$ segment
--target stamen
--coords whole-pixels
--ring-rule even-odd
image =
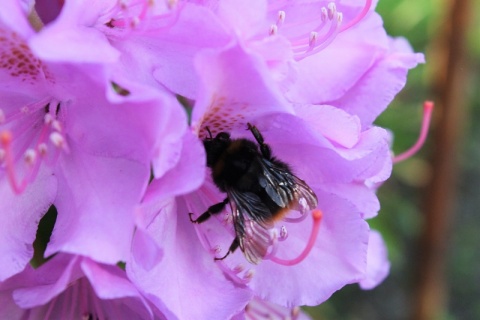
[[[4,131],[0,133],[0,143],[4,146],[9,146],[12,140],[12,136],[11,132],[7,131]]]
[[[282,25],[285,20],[286,15],[285,11],[281,10],[278,13],[277,25],[279,26]]]
[[[328,11],[328,17],[331,21],[333,19],[336,13],[336,7],[335,3],[331,2],[327,5]]]
[[[222,251],[220,246],[218,245],[216,245],[216,246],[212,248],[212,253],[216,255],[221,253],[221,251]]]
[[[299,256],[295,258],[290,260],[286,260],[278,258],[274,256],[269,259],[274,262],[281,265],[288,266],[292,266],[297,264],[303,261],[309,254],[311,250],[314,246],[317,238],[320,227],[320,223],[322,219],[323,215],[322,210],[316,209],[312,211],[313,224],[312,231],[308,242],[303,252]]]
[[[270,27],[269,31],[269,35],[276,35],[278,33],[278,29],[277,25],[273,24]]]
[[[282,227],[281,225],[280,231],[279,240],[282,241],[286,240],[288,237],[288,232],[287,228],[283,225]]]
[[[62,127],[60,121],[56,120],[54,120],[51,125],[53,129],[59,132],[63,131],[62,130]]]
[[[276,254],[278,249],[279,239],[276,228],[271,230],[270,241],[270,245],[269,247],[270,249],[264,257],[265,260],[272,258],[270,257],[275,257]]]
[[[245,269],[245,267],[243,265],[239,264],[233,268],[232,271],[236,274],[243,272]]]
[[[321,10],[321,24],[310,33],[308,44],[306,44],[301,40],[291,39],[295,59],[298,61],[322,50],[332,43],[339,31],[343,18],[343,13],[338,12],[334,3],[330,2],[326,9],[324,6]],[[330,24],[328,31],[321,31],[326,27],[329,22]]]
[[[6,166],[7,174],[9,181],[15,193],[18,194],[22,193],[26,187],[28,181],[24,180],[20,183],[18,183],[14,170],[14,160],[12,155],[11,144],[13,138],[11,132],[7,131],[0,132],[0,143],[3,148],[4,152],[4,157],[3,155],[5,166]]]
[[[40,143],[38,146],[38,151],[41,156],[45,156],[47,152],[48,148],[46,144],[47,143]]]
[[[53,117],[50,113],[46,113],[48,114],[45,114],[44,118],[44,122],[46,125],[50,125],[53,121]]]
[[[31,149],[27,149],[24,154],[24,161],[30,166],[32,166],[33,165],[35,161],[37,156],[37,152],[35,150]]]
[[[328,16],[328,12],[326,8],[324,7],[322,7],[321,10],[321,21],[324,22],[327,20]]]
[[[49,137],[51,142],[58,148],[61,149],[65,149],[63,150],[68,151],[68,148],[66,142],[64,138],[60,133],[56,132],[52,132]]]
[[[244,274],[243,279],[247,282],[251,281],[251,278],[252,280],[255,274],[255,270],[251,269],[250,269]]]
[[[340,29],[340,32],[342,32],[350,28],[356,24],[360,21],[366,16],[369,11],[372,4],[372,0],[366,0],[366,1],[365,5],[360,13],[355,18],[345,25]]]
[[[167,5],[169,9],[173,9],[177,6],[178,2],[178,0],[167,0]]]
[[[295,307],[291,310],[291,315],[292,319],[297,319],[300,314],[301,310],[300,307],[297,306]]]
[[[431,101],[425,101],[423,107],[423,117],[421,129],[419,137],[415,144],[411,148],[404,152],[392,158],[394,164],[405,160],[409,158],[419,151],[425,142],[426,138],[428,134],[428,130],[430,125],[432,112],[435,104]]]
[[[302,221],[308,216],[307,212],[301,211],[297,211],[300,212],[300,216],[298,217],[285,217],[284,216],[283,221],[291,223],[298,223]]]
[[[133,17],[130,23],[130,25],[132,28],[132,29],[136,27],[140,24],[140,18],[138,17]]]
[[[313,48],[315,45],[318,37],[318,33],[316,32],[311,32],[310,34],[309,41],[309,45],[310,49],[314,49]]]

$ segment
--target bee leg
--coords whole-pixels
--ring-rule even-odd
[[[225,206],[228,202],[228,198],[226,198],[221,202],[216,204],[209,207],[206,212],[205,212],[196,219],[194,221],[192,218],[192,214],[194,213],[189,213],[189,217],[191,222],[194,223],[201,223],[207,220],[211,215],[220,213],[225,207]]]
[[[239,246],[239,241],[237,236],[233,241],[228,251],[224,256],[219,258],[215,257],[214,259],[215,261],[224,260],[229,254],[234,252]]]
[[[272,158],[270,146],[268,144],[264,143],[264,139],[259,130],[254,126],[249,123],[247,125],[249,130],[251,131],[256,140],[260,147],[261,152],[264,158],[269,159],[269,160]]]

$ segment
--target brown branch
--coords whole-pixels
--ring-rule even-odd
[[[466,64],[465,51],[466,34],[471,7],[470,0],[448,0],[447,21],[444,25],[444,29],[440,31],[437,70],[434,86],[436,93],[436,119],[433,146],[432,162],[433,176],[428,186],[424,202],[424,223],[419,246],[420,251],[418,261],[418,277],[416,285],[416,302],[413,318],[420,320],[440,319],[445,313],[448,299],[446,287],[445,268],[450,229],[450,225],[454,214],[455,195],[458,166],[459,143],[462,136],[463,122],[465,111],[465,87],[466,73],[469,69]]]

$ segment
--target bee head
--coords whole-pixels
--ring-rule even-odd
[[[207,167],[213,167],[220,157],[224,151],[228,148],[231,143],[230,134],[226,132],[219,132],[213,139],[210,133],[210,136],[203,140],[204,147],[206,151],[207,159]]]

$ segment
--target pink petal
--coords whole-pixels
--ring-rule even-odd
[[[27,13],[18,0],[2,0],[2,10],[0,10],[0,29],[9,29],[26,38],[34,34],[35,33],[33,29],[28,22],[26,17]]]
[[[264,61],[254,54],[250,54],[239,44],[233,44],[221,51],[206,51],[198,54],[195,62],[197,70],[202,78],[202,89],[192,114],[192,123],[195,129],[200,130],[199,126],[209,126],[213,133],[220,131],[230,131],[238,125],[244,129],[248,120],[267,114],[275,112],[293,113],[292,107],[287,103],[277,88]]]
[[[332,44],[322,51],[299,62],[298,82],[296,84],[296,92],[288,93],[292,101],[317,104],[328,103],[343,96],[347,90],[356,84],[363,75],[373,64],[375,60],[375,53],[385,51],[387,42],[387,37],[383,28],[381,18],[375,14],[369,16],[362,24],[343,33],[339,34]]]
[[[315,190],[320,202],[318,208],[324,213],[316,244],[306,259],[297,265],[288,267],[279,265],[267,260],[263,261],[256,269],[255,274],[249,286],[256,294],[272,302],[283,306],[290,307],[301,305],[317,305],[329,298],[331,294],[345,285],[359,280],[363,277],[366,266],[366,257],[368,237],[368,226],[355,208],[346,201],[319,190]],[[289,234],[288,238],[278,246],[277,256],[284,258],[292,258],[296,256],[303,250],[308,238],[312,220],[308,218],[300,223],[285,223]]]
[[[177,215],[177,210],[158,208],[158,216],[151,224],[149,230],[164,252],[163,259],[156,267],[146,272],[143,267],[134,260],[127,261],[127,272],[130,278],[145,292],[156,296],[164,302],[165,306],[157,306],[161,308],[168,307],[167,313],[173,313],[178,319],[227,319],[242,310],[251,297],[247,290],[236,287],[224,277],[222,273],[216,266],[211,255],[206,252],[199,242],[193,225],[188,219],[187,208],[183,205],[179,205]],[[151,281],[155,278],[159,281]]]
[[[157,201],[174,196],[181,195],[195,190],[202,184],[205,177],[205,151],[202,143],[193,133],[187,131],[182,140],[181,152],[179,156],[179,161],[174,168],[166,172],[164,176],[159,179],[154,179],[150,184],[143,200],[146,202],[153,198]]]
[[[118,77],[130,78],[139,74],[138,80],[158,86],[158,82],[170,91],[189,98],[195,98],[198,93],[199,79],[193,64],[195,55],[202,50],[222,47],[230,41],[230,37],[216,16],[208,9],[195,5],[186,3],[164,19],[168,21],[164,27],[160,21],[160,26],[151,28],[128,37],[113,32],[105,31],[113,46],[122,53],[122,65],[117,72]]]
[[[23,270],[33,256],[33,251],[32,244],[35,238],[38,223],[40,219],[54,201],[57,191],[57,185],[56,180],[49,169],[45,169],[40,171],[35,180],[26,189],[22,194],[18,195],[13,193],[12,189],[6,178],[2,173],[0,187],[0,193],[2,197],[0,204],[0,225],[2,225],[2,231],[0,234],[0,254],[3,258],[0,269],[0,279],[1,281]]]
[[[359,283],[361,288],[365,290],[372,289],[378,285],[386,278],[389,273],[390,267],[390,263],[388,259],[388,254],[386,246],[379,232],[372,230],[370,232],[368,247],[367,258],[367,266],[366,275],[364,279]]]
[[[393,99],[396,94],[404,87],[408,70],[424,62],[423,54],[414,54],[411,48],[405,40],[401,39],[389,39],[390,51],[381,56],[375,63],[362,77],[356,84],[352,87],[339,99],[330,103],[339,107],[352,114],[358,115],[362,122],[362,126],[368,127]]]
[[[108,22],[107,17],[102,20],[101,16],[106,14],[116,3],[116,1],[110,0],[105,1],[95,0],[86,2],[70,1],[65,1],[59,16],[56,20],[46,26],[30,40],[30,45],[35,54],[43,59],[58,62],[99,63],[111,63],[117,61],[119,57],[119,52],[111,46],[104,34],[93,27],[96,25]]]
[[[326,105],[319,106],[307,105],[294,107],[298,116],[304,119],[308,119],[309,124],[317,129],[326,137],[332,141],[337,143],[342,146],[348,148],[352,148],[359,141],[361,127],[359,118],[349,114],[340,109]]]
[[[229,24],[241,38],[247,38],[252,36],[259,31],[260,27],[264,27],[268,26],[266,21],[267,3],[265,0],[245,0],[240,2],[233,0],[219,1],[218,14],[222,20]],[[265,30],[269,30],[266,27]]]
[[[55,202],[58,213],[56,225],[46,252],[47,255],[62,251],[88,256],[98,261],[112,264],[127,260],[134,228],[134,207],[140,200],[144,189],[149,179],[149,166],[125,159],[101,157],[85,153],[76,144],[70,142],[70,155],[62,157],[61,162],[57,164],[58,168],[56,174],[58,178],[60,191]]]
[[[77,26],[64,29],[62,25],[54,25],[46,27],[36,36],[28,42],[33,52],[44,61],[61,62],[88,63],[112,63],[118,60],[119,56],[119,52],[110,45],[104,35],[93,29],[82,26]]]
[[[42,305],[48,302],[53,298],[58,295],[66,289],[70,282],[80,277],[78,266],[78,259],[73,259],[68,255],[63,255],[54,258],[54,261],[50,262],[37,270],[27,268],[26,273],[22,274],[22,277],[35,277],[37,280],[31,282],[28,287],[14,290],[13,295],[14,300],[21,308],[30,308]]]

